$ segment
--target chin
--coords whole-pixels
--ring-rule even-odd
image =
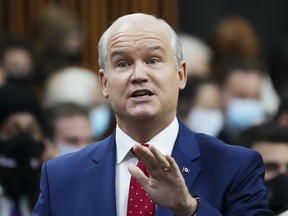
[[[158,114],[156,114],[154,110],[154,112],[150,112],[146,110],[143,110],[145,111],[131,113],[130,115],[132,118],[141,120],[150,119],[156,116]]]

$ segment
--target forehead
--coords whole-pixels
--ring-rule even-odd
[[[253,71],[253,70],[245,72],[241,70],[233,70],[227,78],[227,83],[226,85],[228,90],[231,94],[235,96],[239,96],[249,98],[258,98],[260,94],[261,88],[261,76],[259,72],[257,71]]]
[[[108,39],[108,44],[107,48],[109,53],[112,49],[119,48],[123,48],[128,45],[129,46],[145,46],[150,45],[151,47],[156,46],[164,48],[169,46],[169,40],[168,33],[165,31],[163,26],[155,19],[148,17],[137,17],[134,19],[122,20],[115,24],[111,30],[110,36]]]
[[[288,143],[279,143],[264,141],[258,141],[253,144],[252,148],[257,151],[262,155],[264,161],[281,161],[283,160],[288,162],[288,156],[287,158],[288,152]]]
[[[84,133],[90,133],[90,123],[88,118],[82,115],[75,114],[73,115],[63,116],[57,119],[55,123],[55,128],[58,133],[69,134],[75,133],[76,134],[83,133],[83,131],[87,131]]]
[[[203,106],[209,108],[219,108],[221,105],[221,97],[219,88],[214,84],[212,83],[206,83],[198,89],[196,100],[196,105]]]

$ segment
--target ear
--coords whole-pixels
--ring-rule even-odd
[[[103,96],[106,98],[110,97],[109,96],[107,86],[107,78],[105,74],[103,69],[100,69],[99,72],[99,76],[98,74],[99,79],[102,92]]]
[[[187,79],[186,64],[186,63],[182,61],[180,64],[179,71],[178,69],[179,85],[179,89],[181,90],[185,88]]]

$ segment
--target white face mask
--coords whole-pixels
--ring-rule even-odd
[[[222,113],[221,110],[217,109],[197,108],[193,108],[190,112],[188,116],[188,127],[192,130],[196,132],[199,132],[207,134],[213,136],[217,136],[222,128],[224,124],[224,118]]]
[[[56,147],[56,151],[57,151],[59,155],[63,155],[69,153],[76,152],[82,149],[84,147],[82,146],[80,147],[67,144],[60,144]]]

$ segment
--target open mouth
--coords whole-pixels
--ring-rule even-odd
[[[140,90],[133,92],[131,96],[135,98],[141,99],[145,99],[148,98],[153,95],[151,91],[147,90]]]

